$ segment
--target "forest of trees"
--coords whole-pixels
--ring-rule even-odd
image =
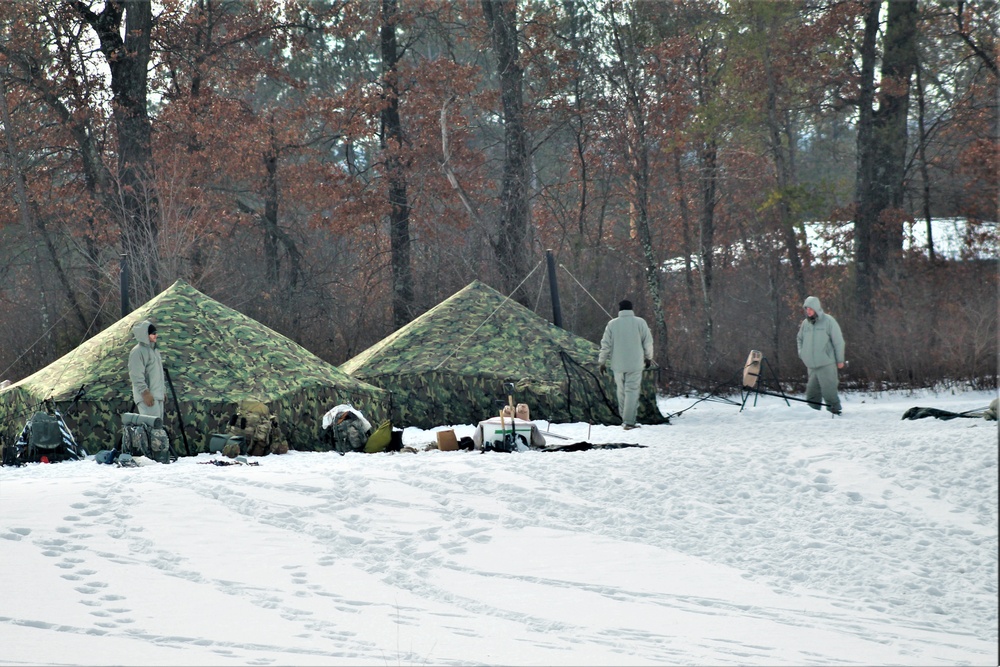
[[[725,381],[739,373],[750,349],[761,349],[780,378],[797,383],[805,377],[794,348],[804,297],[816,294],[844,328],[849,361],[844,384],[867,389],[959,382],[995,387],[998,355],[998,2],[993,0],[231,0],[20,0],[0,3],[0,379],[18,380],[58,358],[179,279],[287,336],[334,365],[342,363],[478,278],[551,320],[545,251],[556,257],[562,326],[596,343],[621,298],[631,298],[655,332],[660,387],[669,392]],[[961,218],[967,232],[960,253],[943,254],[930,233],[922,245],[907,242],[937,218]],[[829,261],[806,244],[806,225],[817,225],[848,261]],[[124,269],[131,289],[120,294]]]

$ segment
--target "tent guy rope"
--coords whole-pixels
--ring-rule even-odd
[[[451,352],[434,367],[435,372],[460,350],[466,342],[475,336],[478,332],[510,299],[512,294],[520,288],[542,264],[541,260],[525,277],[514,289],[510,294],[506,295],[503,301],[478,325],[474,331],[460,341]]]

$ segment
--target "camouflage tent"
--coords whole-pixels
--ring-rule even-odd
[[[389,416],[389,393],[352,378],[285,337],[250,318],[210,298],[180,280],[138,309],[54,362],[0,392],[0,435],[10,443],[28,418],[48,400],[60,411],[79,444],[90,453],[110,448],[121,427],[120,414],[134,410],[127,370],[128,355],[135,343],[130,328],[145,318],[157,324],[162,359],[177,396],[175,402],[168,384],[164,420],[171,435],[171,449],[177,456],[205,451],[208,435],[224,432],[241,399],[258,399],[268,406],[292,450],[327,450],[322,441],[322,416],[337,404],[350,404],[375,424]]]
[[[448,424],[473,424],[496,415],[508,396],[506,385],[512,382],[514,401],[528,404],[532,418],[565,423],[582,422],[620,425],[613,377],[597,372],[599,346],[560,328],[480,282],[475,281],[402,328],[339,367],[356,378],[392,391],[393,425],[427,428]],[[652,373],[644,374],[638,417],[639,422],[649,424],[665,422],[656,404]]]

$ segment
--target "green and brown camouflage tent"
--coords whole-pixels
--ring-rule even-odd
[[[597,370],[599,346],[551,323],[479,281],[474,282],[339,367],[357,379],[392,391],[393,425],[426,428],[451,424],[473,424],[496,415],[508,396],[506,385],[513,383],[515,402],[528,404],[532,418],[562,423],[620,424],[613,378]],[[642,424],[664,423],[656,402],[652,373],[644,374],[637,418]]]
[[[204,452],[209,434],[224,433],[241,400],[256,399],[267,405],[292,450],[328,450],[322,439],[322,416],[339,404],[349,404],[375,424],[388,417],[390,396],[385,390],[357,381],[289,339],[252,319],[212,299],[180,280],[150,301],[46,367],[0,391],[0,424],[5,442],[13,442],[26,420],[47,401],[60,411],[79,444],[90,453],[110,448],[121,427],[120,414],[135,410],[126,367],[129,353],[135,342],[130,328],[146,318],[157,325],[162,359],[177,396],[176,403],[168,385],[164,421],[171,436],[171,449],[176,456]]]

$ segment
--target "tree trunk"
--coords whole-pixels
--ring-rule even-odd
[[[65,270],[54,241],[42,218],[32,213],[32,207],[27,191],[26,181],[15,139],[11,117],[7,103],[6,72],[0,74],[0,118],[3,124],[5,141],[14,184],[14,195],[22,225],[29,237],[33,236],[33,227],[44,243],[60,284],[83,331],[87,330],[87,319],[84,314],[72,282]],[[39,275],[38,286],[40,293],[39,303],[41,310],[43,331],[49,332],[50,326],[44,280]],[[35,269],[40,272],[45,271],[38,253],[37,242],[32,241],[32,247],[35,254]],[[51,345],[51,335],[46,334],[46,343]]]
[[[704,312],[704,334],[703,361],[706,372],[710,375],[715,360],[714,339],[713,285],[714,214],[717,180],[717,147],[714,139],[707,139],[700,152],[701,176],[700,180],[702,199],[700,226],[700,247],[699,251],[701,270],[701,281]]]
[[[21,222],[26,235],[30,238],[32,234],[32,219],[24,176],[14,138],[9,110],[6,99],[7,95],[5,80],[5,72],[0,78],[0,119],[3,123],[5,141],[12,174],[15,184],[14,194]],[[45,333],[44,338],[44,356],[48,359],[52,346],[52,339],[50,329],[50,318],[45,283],[39,275],[38,286],[38,309],[41,317],[42,329]],[[34,254],[36,271],[41,271],[36,242],[32,239],[31,243]],[[44,224],[38,230],[45,236]],[[57,268],[59,267],[58,257],[54,256]],[[50,246],[46,235],[46,242]]]
[[[631,224],[633,236],[638,239],[644,260],[644,274],[647,292],[653,306],[657,355],[660,365],[670,369],[668,350],[668,335],[665,312],[663,307],[659,274],[660,268],[653,245],[648,216],[649,184],[648,151],[645,144],[644,130],[639,129],[636,133],[635,140],[638,145],[630,148],[631,155],[632,207]]]
[[[889,211],[892,215],[881,215],[873,236],[874,259],[879,269],[894,270],[902,256],[903,228],[904,186],[908,137],[907,126],[910,84],[917,58],[917,2],[913,0],[892,0],[889,4],[879,95],[879,103],[874,116],[874,140],[877,150],[874,157],[877,161],[875,169],[882,182],[879,204],[883,211]]]
[[[283,249],[289,258],[289,276],[288,289],[292,293],[298,286],[302,270],[302,256],[293,238],[286,233],[280,226],[279,208],[280,204],[280,187],[278,175],[278,160],[279,150],[272,116],[270,126],[270,150],[264,157],[266,180],[264,188],[264,209],[261,220],[264,230],[264,240],[266,271],[269,282],[273,285],[278,285],[280,278],[280,250]]]
[[[411,267],[409,222],[410,206],[408,201],[406,173],[400,157],[404,139],[399,111],[399,95],[396,72],[399,59],[396,31],[397,9],[397,0],[382,0],[382,21],[380,29],[383,84],[383,106],[381,112],[381,146],[385,159],[390,205],[390,245],[391,249],[393,326],[397,329],[413,320],[413,284]]]
[[[504,125],[505,151],[502,192],[500,200],[501,218],[494,247],[501,277],[506,293],[524,305],[529,305],[527,293],[518,286],[527,273],[527,238],[529,213],[528,196],[528,161],[527,138],[523,115],[523,71],[518,61],[518,38],[515,19],[516,4],[511,0],[482,0],[483,11],[490,29],[493,47],[497,57]]]
[[[644,279],[647,295],[652,305],[656,355],[661,366],[670,369],[666,315],[663,305],[660,275],[661,265],[654,247],[650,226],[649,206],[650,194],[650,150],[654,140],[650,137],[646,81],[642,67],[638,65],[642,60],[639,55],[641,48],[632,29],[641,19],[631,13],[626,17],[616,17],[614,4],[608,6],[614,47],[613,60],[614,64],[608,72],[608,82],[624,101],[623,116],[619,116],[624,144],[627,155],[630,238],[638,241],[643,258]]]
[[[111,175],[103,161],[100,148],[96,138],[100,133],[93,128],[91,115],[72,111],[59,97],[58,92],[51,86],[42,69],[35,67],[30,59],[20,58],[8,58],[8,64],[17,68],[21,78],[38,96],[51,111],[74,140],[80,161],[85,191],[97,202],[101,202],[107,211],[114,211],[116,198],[110,194]],[[87,262],[86,267],[86,280],[73,285],[67,275],[66,280],[68,298],[75,304],[81,303],[75,292],[87,292],[84,302],[101,303],[105,296],[106,275],[96,262]],[[94,228],[95,222],[92,216],[87,215],[80,226],[89,228],[89,233],[84,235],[85,255],[92,258],[100,256],[99,235]],[[80,305],[77,316],[81,320],[84,331],[94,324],[88,320]]]
[[[123,251],[128,254],[132,277],[141,284],[135,285],[140,301],[144,301],[159,292],[158,229],[158,204],[154,185],[151,149],[151,127],[147,107],[148,86],[147,77],[151,51],[152,8],[150,0],[132,0],[127,3],[107,2],[100,14],[95,14],[85,3],[77,1],[72,4],[81,16],[95,31],[111,72],[112,108],[118,141],[118,163],[121,194],[121,239]],[[124,31],[121,24],[124,11]]]
[[[668,335],[665,312],[663,306],[659,273],[660,269],[650,231],[648,208],[649,200],[649,163],[646,128],[637,95],[630,94],[630,115],[629,124],[632,128],[629,146],[631,193],[632,198],[630,224],[632,237],[638,239],[644,260],[644,274],[647,292],[654,309],[654,327],[656,339],[656,350],[660,365],[670,369],[668,350]]]
[[[272,124],[270,128],[270,147],[268,152],[263,155],[266,182],[263,188],[264,209],[261,218],[263,230],[263,240],[265,268],[265,274],[270,285],[277,285],[280,275],[280,268],[277,245],[277,240],[279,197],[279,190],[277,174],[278,165],[277,148],[274,144],[274,129]]]
[[[681,150],[679,146],[675,146],[673,152],[673,163],[677,193],[677,199],[680,212],[682,231],[683,247],[685,268],[684,273],[687,297],[689,308],[693,310],[696,304],[695,289],[693,275],[692,258],[694,252],[691,234],[690,214],[684,184],[681,157]]]
[[[916,32],[917,3],[911,0],[893,0],[889,3],[877,109],[873,110],[874,86],[875,35],[878,27],[879,1],[870,2],[865,22],[865,36],[862,49],[862,93],[859,113],[856,235],[857,295],[859,310],[867,320],[873,313],[873,299],[880,273],[892,274],[902,253],[903,202],[907,141],[907,122],[910,79],[916,63]]]
[[[864,35],[860,54],[861,62],[861,76],[859,84],[857,150],[857,163],[855,197],[855,269],[856,273],[855,296],[859,316],[870,325],[873,304],[875,273],[872,255],[872,233],[879,212],[876,208],[874,185],[875,181],[873,136],[874,130],[874,75],[879,18],[880,0],[868,0],[864,26]]]
[[[922,209],[926,227],[928,256],[931,264],[937,263],[933,237],[931,206],[931,194],[930,179],[926,149],[928,134],[925,125],[925,103],[924,92],[921,77],[921,69],[918,63],[915,73],[916,77],[916,88],[918,104],[918,129],[919,133],[918,146],[919,165],[922,183]]]
[[[785,250],[791,266],[799,304],[808,296],[802,263],[795,234],[795,221],[792,216],[789,198],[796,181],[793,162],[793,148],[788,123],[779,120],[778,96],[777,83],[769,46],[764,47],[763,67],[767,84],[766,105],[766,119],[771,153],[774,161],[779,198],[777,206],[779,223]],[[789,137],[787,148],[783,145],[782,138],[783,134]]]

